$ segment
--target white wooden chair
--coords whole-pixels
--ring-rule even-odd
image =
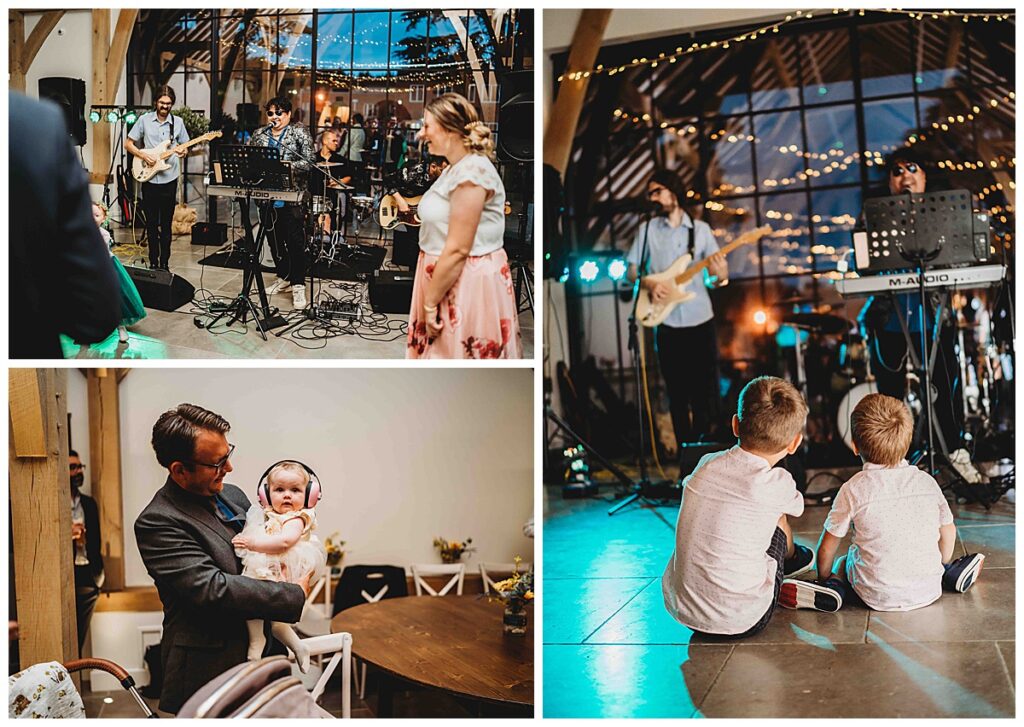
[[[457,595],[462,596],[466,566],[463,562],[458,564],[413,564],[411,568],[417,597],[424,595],[424,590],[430,597],[445,596],[455,587]],[[433,576],[451,576],[450,580],[438,591],[433,588],[424,578]]]
[[[496,582],[511,576],[516,570],[516,563],[481,563],[479,567],[485,595],[490,595],[491,589],[495,587]],[[528,573],[532,568],[531,563],[519,562],[518,569],[520,573]]]
[[[332,654],[315,686],[311,691],[312,698],[316,701],[321,697],[330,679],[340,662],[342,669],[341,681],[342,687],[342,718],[351,718],[352,646],[352,635],[346,632],[341,632],[303,639],[303,643],[309,647],[311,656],[321,657],[328,654]]]
[[[305,602],[300,620],[294,628],[304,636],[317,636],[329,634],[332,611],[332,590],[330,586],[330,574],[329,570],[314,584]]]

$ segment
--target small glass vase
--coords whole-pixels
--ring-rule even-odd
[[[520,635],[525,635],[527,627],[527,616],[525,602],[521,599],[515,598],[509,600],[505,605],[503,620],[503,629],[505,634]]]

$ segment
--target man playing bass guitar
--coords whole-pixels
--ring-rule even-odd
[[[654,218],[639,227],[627,257],[629,282],[635,282],[641,269],[644,275],[665,271],[682,255],[690,253],[693,262],[709,258],[706,274],[688,282],[688,287],[695,297],[675,307],[657,328],[656,345],[660,367],[666,384],[676,442],[693,442],[707,434],[717,415],[719,398],[718,353],[712,305],[706,288],[727,284],[728,272],[726,257],[720,250],[710,228],[705,222],[692,219],[681,206],[685,191],[679,176],[667,170],[657,170],[647,183],[647,197],[659,210]],[[668,298],[672,289],[669,283],[643,277],[640,283],[657,304]],[[647,238],[645,260],[641,261]]]

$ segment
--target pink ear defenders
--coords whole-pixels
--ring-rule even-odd
[[[305,463],[295,460],[282,460],[273,464],[264,472],[259,481],[257,489],[258,500],[263,508],[270,508],[269,484],[267,480],[268,474],[278,465],[287,462],[294,462],[302,467],[309,474],[309,481],[306,486],[304,501],[304,509],[315,507],[323,495],[321,484],[315,472]]]

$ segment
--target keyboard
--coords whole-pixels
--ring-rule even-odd
[[[966,289],[987,287],[1004,279],[1006,274],[1006,266],[994,264],[973,266],[958,268],[939,268],[927,271],[925,275],[925,288],[953,288]],[[915,272],[906,273],[871,275],[863,277],[838,280],[835,285],[837,290],[843,298],[864,297],[887,292],[912,292],[919,289],[919,274]]]
[[[253,201],[279,201],[287,203],[300,203],[305,195],[305,190],[281,190],[253,189],[250,194]],[[248,192],[247,188],[224,185],[209,184],[206,189],[211,196],[234,198],[246,198]]]

